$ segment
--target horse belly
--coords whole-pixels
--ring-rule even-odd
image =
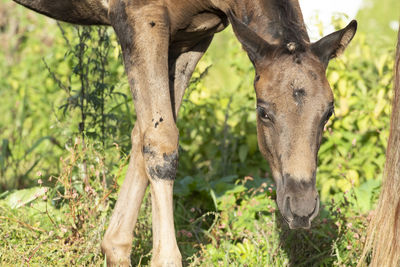
[[[16,2],[30,9],[55,19],[75,24],[90,25],[109,25],[108,14],[108,0],[82,0],[78,1],[70,0],[13,0]]]

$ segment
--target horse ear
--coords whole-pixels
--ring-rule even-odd
[[[271,45],[251,29],[247,25],[241,22],[230,10],[227,15],[232,26],[234,32],[239,41],[248,55],[253,64],[257,64],[257,62],[269,55],[270,55],[275,48],[275,46]]]
[[[330,59],[332,59],[341,55],[355,35],[357,28],[357,21],[352,20],[346,27],[340,30],[330,34],[324,37],[311,45],[311,49],[314,54],[318,56],[321,61],[326,67],[328,64]]]

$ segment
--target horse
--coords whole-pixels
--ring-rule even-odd
[[[369,263],[369,267],[390,266],[400,266],[400,233],[399,229],[400,223],[400,147],[399,143],[400,137],[400,28],[399,26],[395,60],[394,65],[394,73],[393,86],[394,96],[392,102],[392,107],[390,127],[390,133],[387,146],[384,174],[379,200],[373,216],[372,217],[367,230],[367,235],[362,254],[358,263],[357,267],[366,266],[368,256],[370,256]]]
[[[319,197],[316,188],[317,155],[322,138],[324,126],[334,112],[333,94],[325,75],[328,61],[342,54],[356,33],[357,21],[352,21],[344,28],[328,35],[313,43],[309,39],[298,0],[185,0],[13,0],[21,5],[58,20],[82,25],[109,25],[113,27],[121,45],[124,64],[137,114],[137,120],[131,134],[132,148],[128,170],[109,224],[101,244],[109,266],[129,266],[133,231],[146,189],[150,184],[152,211],[153,250],[151,266],[182,266],[181,255],[176,241],[173,216],[173,186],[178,164],[178,132],[176,122],[183,95],[198,62],[209,46],[215,34],[231,24],[234,32],[255,68],[254,86],[256,95],[257,131],[259,150],[268,161],[277,187],[277,205],[283,217],[291,229],[310,227],[319,210]]]

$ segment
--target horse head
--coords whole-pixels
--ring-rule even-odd
[[[355,35],[357,24],[354,20],[346,27],[329,35],[314,43],[294,37],[292,42],[290,38],[279,44],[271,44],[259,36],[251,29],[230,13],[228,17],[238,39],[247,53],[255,68],[256,73],[254,83],[257,100],[257,131],[259,148],[264,157],[268,160],[277,186],[277,204],[280,211],[290,228],[309,228],[312,220],[319,213],[319,198],[316,185],[317,154],[320,146],[325,125],[334,112],[334,99],[333,94],[325,74],[329,60],[341,54]]]

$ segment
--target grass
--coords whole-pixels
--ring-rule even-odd
[[[291,231],[282,220],[274,202],[275,191],[273,184],[259,181],[255,178],[246,177],[236,181],[233,187],[222,194],[217,194],[210,187],[210,194],[213,198],[215,211],[206,212],[195,206],[191,208],[187,205],[189,197],[175,197],[175,219],[178,242],[186,266],[355,266],[361,250],[368,217],[359,214],[355,202],[355,195],[350,192],[338,202],[334,201],[322,205],[319,217],[314,220],[312,229]],[[1,194],[0,206],[0,266],[99,266],[104,263],[99,244],[106,228],[117,194],[117,187],[113,183],[105,187],[96,176],[104,170],[92,168],[94,161],[98,160],[93,146],[83,147],[78,140],[73,147],[69,149],[69,156],[63,159],[63,171],[61,177],[54,177],[49,181],[43,181],[38,173],[38,187]],[[147,192],[135,230],[131,260],[133,266],[147,266],[151,258],[151,207],[149,194]],[[78,179],[83,161],[89,166],[90,186],[83,188]],[[122,175],[126,160],[122,160],[121,171],[114,176],[115,180]]]
[[[311,230],[290,231],[280,218],[278,212],[261,211],[251,214],[239,215],[248,222],[244,224],[238,223],[238,210],[261,199],[257,197],[250,197],[244,206],[232,207],[231,211],[217,212],[210,217],[218,217],[216,225],[208,229],[193,227],[189,225],[178,230],[178,242],[186,266],[334,266],[355,266],[361,248],[365,226],[367,221],[365,217],[337,217],[326,217],[326,213],[315,221]],[[11,210],[3,201],[0,206],[2,215],[0,219],[0,237],[3,241],[0,247],[0,266],[20,266],[24,265],[37,266],[100,266],[104,261],[99,246],[107,221],[107,215],[111,209],[104,210],[98,214],[85,218],[85,223],[78,230],[71,220],[70,210],[66,208],[56,209],[44,201],[39,199],[31,206]],[[148,197],[144,203],[135,233],[136,237],[133,242],[132,266],[147,266],[151,258],[151,234],[150,207]],[[207,216],[202,216],[193,220],[202,220]],[[271,200],[271,207],[275,206]]]

